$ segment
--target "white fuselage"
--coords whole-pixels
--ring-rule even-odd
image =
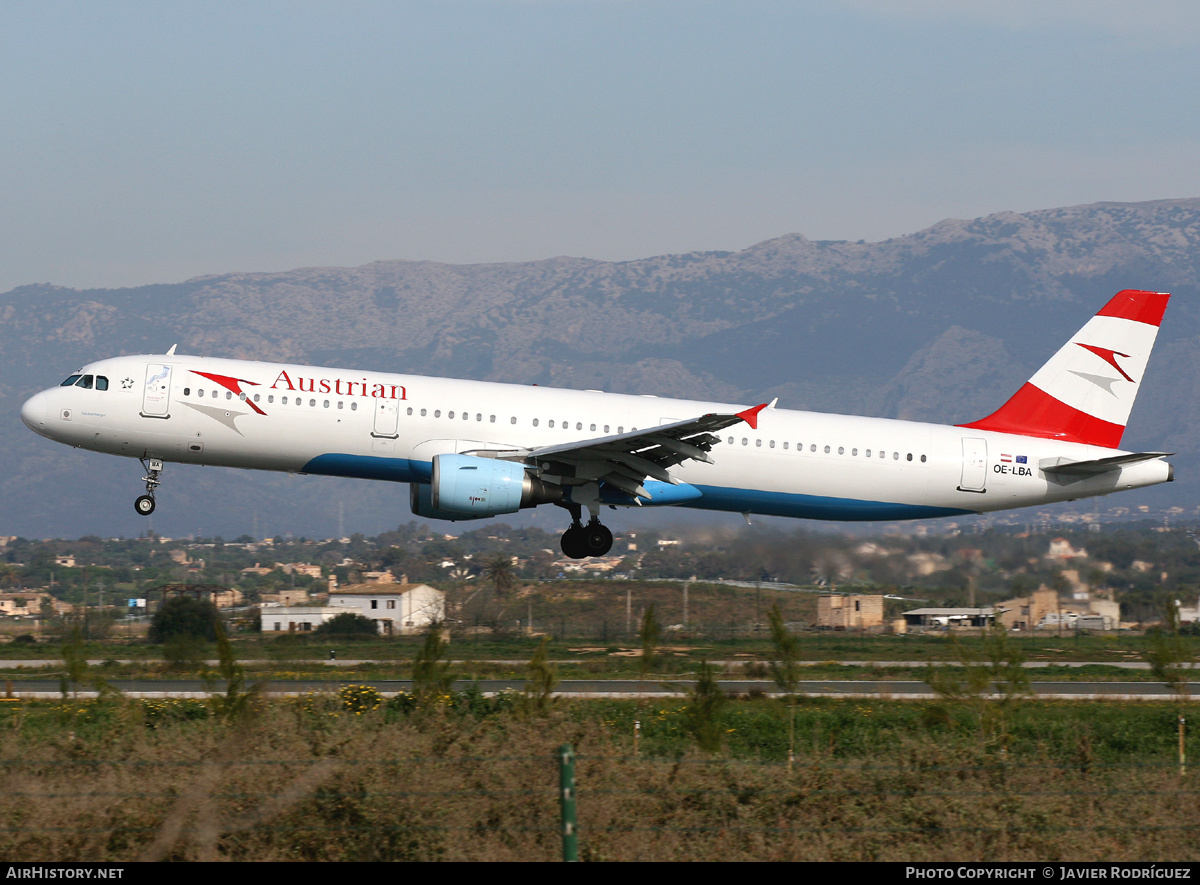
[[[166,461],[420,483],[429,481],[433,455],[491,448],[524,449],[603,437],[714,413],[739,412],[739,405],[179,355],[129,356],[92,362],[77,374],[97,379],[91,387],[61,386],[38,393],[22,407],[22,420],[39,434],[62,443],[111,454]],[[643,504],[674,503],[704,509],[835,520],[887,520],[1000,510],[1068,500],[1169,481],[1171,467],[1162,460],[1143,461],[1065,484],[1046,475],[1038,466],[1056,459],[1086,461],[1118,455],[1117,450],[1049,439],[906,421],[769,409],[759,413],[757,430],[743,423],[722,431],[710,464],[691,460],[671,469],[672,477],[700,491],[692,500],[647,500]]]

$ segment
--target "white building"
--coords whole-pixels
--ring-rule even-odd
[[[357,610],[330,606],[288,606],[266,605],[261,608],[261,630],[265,633],[305,633],[313,631],[319,626],[337,615],[346,613],[357,614]]]
[[[340,611],[351,610],[378,623],[380,632],[386,635],[419,633],[433,624],[445,620],[445,593],[428,585],[408,583],[375,583],[371,584],[348,585],[330,592],[329,605],[337,607]]]

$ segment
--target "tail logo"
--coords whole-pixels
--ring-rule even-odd
[[[1116,357],[1129,358],[1129,354],[1119,352],[1109,349],[1087,344],[1080,342],[1075,342],[1080,346],[1099,357],[1118,371],[1123,378],[1131,383],[1135,383],[1133,378],[1126,373],[1116,361]],[[1116,379],[1111,379],[1115,382]]]

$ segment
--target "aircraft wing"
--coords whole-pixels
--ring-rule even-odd
[[[637,430],[626,433],[521,450],[472,453],[507,460],[520,460],[537,467],[542,475],[551,478],[561,477],[563,484],[578,485],[588,482],[602,482],[623,492],[635,500],[652,498],[643,485],[647,478],[676,485],[680,482],[669,473],[672,467],[689,460],[714,463],[709,453],[719,439],[714,433],[744,421],[756,430],[759,412],[769,405],[764,403],[737,413],[727,414],[708,414],[695,418]]]

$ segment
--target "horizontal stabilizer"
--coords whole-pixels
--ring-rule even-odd
[[[1064,482],[1071,482],[1117,470],[1131,464],[1167,457],[1174,453],[1158,452],[1146,452],[1144,453],[1129,453],[1106,458],[1081,461],[1072,461],[1062,458],[1043,459],[1039,464],[1039,468],[1045,473]]]

